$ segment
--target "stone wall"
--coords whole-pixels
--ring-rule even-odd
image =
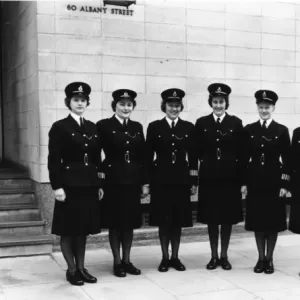
[[[3,43],[2,48],[3,88],[2,86],[3,99],[2,103],[3,107],[4,126],[3,130],[4,140],[4,156],[9,159],[29,169],[31,178],[37,181],[40,180],[39,124],[39,104],[37,66],[38,66],[37,55],[37,43],[36,2],[28,2],[24,1],[16,2],[8,2],[1,2],[1,17],[2,39]]]

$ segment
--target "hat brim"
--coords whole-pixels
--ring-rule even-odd
[[[258,100],[257,98],[256,103],[257,104],[265,103],[275,105],[276,103],[277,102],[273,100],[268,98],[263,98],[265,99],[260,99]]]

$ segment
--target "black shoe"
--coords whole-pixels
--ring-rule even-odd
[[[115,276],[120,277],[126,277],[126,274],[123,264],[116,264],[118,265],[114,265],[113,269],[114,273]]]
[[[266,274],[270,274],[274,273],[274,266],[272,260],[266,260],[265,262],[264,273]]]
[[[89,273],[87,269],[82,269],[84,270],[78,270],[78,272],[81,278],[84,282],[91,283],[95,283],[97,282],[97,278],[93,276]]]
[[[78,271],[73,272],[75,273],[70,273],[67,269],[66,275],[66,279],[71,283],[69,284],[80,286],[84,284],[84,281],[82,280],[80,275]]]
[[[169,264],[170,267],[172,267],[178,271],[185,271],[186,269],[185,267],[178,258],[173,258],[175,259],[170,259]]]
[[[158,271],[161,272],[167,272],[169,268],[169,260],[163,259],[162,260],[158,268]]]
[[[136,268],[132,263],[122,263],[124,268],[125,272],[132,275],[139,275],[141,274],[141,270]]]
[[[232,268],[232,266],[228,260],[228,258],[226,257],[222,258],[222,256],[219,261],[219,263],[221,266],[223,270],[231,270]]]
[[[219,264],[219,259],[217,258],[211,258],[211,259],[207,265],[206,268],[209,270],[213,270],[217,268]]]
[[[263,260],[258,260],[258,261],[254,268],[254,272],[257,273],[262,273],[264,271],[265,265],[265,261]]]

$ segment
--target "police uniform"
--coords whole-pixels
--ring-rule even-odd
[[[299,202],[300,196],[300,184],[299,186],[300,180],[300,126],[293,131],[292,144],[290,162],[291,178],[290,187],[292,195],[292,200],[290,206],[289,229],[292,233],[300,234],[300,200]]]
[[[190,197],[190,190],[191,184],[197,185],[197,159],[193,150],[191,140],[191,133],[194,126],[189,122],[178,118],[176,125],[172,129],[172,122],[168,123],[167,119],[164,118],[150,123],[147,130],[147,138],[146,142],[148,155],[148,165],[150,169],[150,179],[151,207],[149,225],[156,226],[173,225],[183,227],[189,227],[193,226],[192,219],[192,211]],[[161,94],[163,101],[168,102],[181,101],[185,94],[182,90],[176,89],[168,89]]]
[[[219,121],[213,113],[200,118],[196,121],[195,128],[195,140],[197,156],[200,162],[199,173],[198,212],[198,221],[205,224],[235,224],[243,220],[240,191],[241,185],[240,177],[243,136],[243,128],[242,121],[235,116],[225,113]],[[224,84],[218,83],[209,85],[208,89],[210,97],[217,96],[223,96],[228,97],[231,91],[230,87]]]
[[[77,236],[82,235],[95,234],[100,232],[99,214],[99,202],[98,193],[99,189],[102,185],[102,180],[98,176],[99,148],[99,141],[94,123],[84,119],[81,125],[76,120],[76,115],[71,114],[67,117],[58,121],[53,124],[49,132],[49,146],[48,165],[50,182],[53,190],[63,188],[65,192],[66,196],[65,202],[56,200],[54,210],[52,228],[52,233],[63,236]],[[86,83],[80,82],[73,82],[67,86],[65,90],[66,96],[70,98],[75,95],[83,95],[88,96],[92,90]]]
[[[262,120],[248,125],[245,128],[247,135],[245,146],[246,162],[247,162],[246,175],[244,178],[244,183],[247,187],[246,210],[246,216],[245,229],[250,231],[261,232],[270,231],[277,232],[286,230],[287,226],[286,221],[286,211],[284,201],[279,197],[280,189],[288,187],[290,177],[288,169],[288,160],[290,152],[290,140],[288,128],[272,120],[265,126]],[[260,90],[255,93],[256,103],[267,102],[274,105],[279,97],[275,92],[267,90]]]
[[[105,159],[101,164],[100,169],[105,175],[105,184],[104,197],[101,203],[101,220],[102,228],[121,229],[139,228],[141,225],[141,186],[147,182],[145,163],[145,140],[142,125],[138,122],[128,119],[126,124],[122,124],[115,114],[111,118],[100,120],[97,124],[97,130],[101,143],[101,147],[105,155]],[[116,90],[113,94],[114,102],[123,99],[135,100],[136,92],[126,89]]]

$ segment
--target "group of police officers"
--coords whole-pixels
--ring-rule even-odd
[[[141,226],[141,199],[151,194],[149,225],[158,226],[162,255],[162,259],[158,267],[159,272],[167,272],[170,267],[182,272],[186,269],[178,256],[182,227],[193,227],[190,197],[198,191],[198,203],[197,218],[199,222],[207,224],[211,250],[211,259],[206,266],[209,271],[221,266],[225,271],[232,268],[227,253],[233,224],[243,221],[242,195],[246,197],[246,207],[245,230],[254,231],[259,258],[253,272],[270,274],[274,272],[273,255],[278,233],[288,228],[284,198],[289,194],[293,196],[289,226],[290,231],[300,233],[300,154],[300,128],[295,129],[291,146],[288,129],[272,119],[278,97],[274,91],[260,90],[254,94],[260,120],[244,127],[238,117],[228,114],[230,87],[222,83],[214,83],[208,86],[208,103],[213,112],[197,120],[195,125],[178,117],[184,108],[183,101],[185,92],[175,87],[162,92],[161,110],[166,116],[149,124],[145,139],[142,124],[129,118],[136,105],[137,93],[129,89],[120,89],[113,92],[111,106],[114,113],[111,118],[101,120],[95,124],[82,117],[90,101],[91,86],[83,82],[71,82],[65,89],[65,103],[71,112],[68,117],[54,123],[49,132],[49,148],[48,165],[50,182],[55,194],[55,203],[53,215],[52,233],[60,236],[61,249],[67,264],[66,279],[73,285],[97,282],[97,278],[90,274],[84,265],[86,235],[99,233],[103,227],[109,229],[109,239],[114,261],[113,272],[115,276],[124,277],[128,274],[138,275],[142,272],[131,263],[130,254],[134,229]],[[220,255],[218,249],[219,235],[221,240]],[[172,251],[169,256],[169,243]]]

